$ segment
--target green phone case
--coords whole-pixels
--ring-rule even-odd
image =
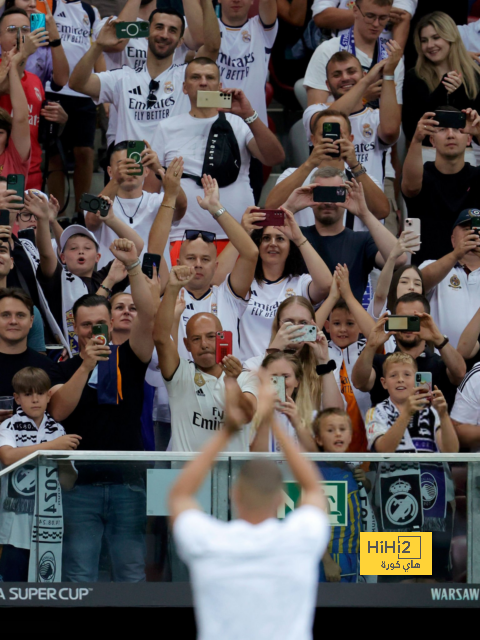
[[[138,21],[134,22],[121,22],[116,25],[116,34],[117,38],[134,38],[149,37],[149,30],[150,26],[148,22],[143,22]]]
[[[139,165],[139,170],[134,173],[134,175],[143,175],[143,166],[141,163],[141,153],[145,148],[145,143],[142,141],[127,141],[127,158],[131,158],[136,161]]]

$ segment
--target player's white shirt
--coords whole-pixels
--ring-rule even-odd
[[[328,92],[329,90],[326,84],[326,66],[331,57],[340,50],[340,37],[336,37],[321,43],[316,49],[310,60],[304,79],[304,86]],[[405,71],[403,58],[401,59],[394,72],[397,100],[398,104],[403,104],[403,84]],[[365,72],[369,70],[372,64],[372,60],[356,46],[356,56]]]
[[[104,52],[106,67],[108,71],[119,68],[125,65],[130,67],[135,71],[139,71],[143,69],[147,61],[148,43],[148,38],[131,38],[123,51],[117,52]],[[117,125],[117,114],[115,106],[111,104],[110,108],[108,129],[106,134],[107,140],[107,147],[115,141],[115,137]],[[189,49],[183,42],[174,52],[172,64],[177,65],[182,65],[185,61],[185,56]],[[109,18],[105,17],[94,28],[92,35],[93,42],[97,39],[101,29]],[[137,18],[137,22],[145,22],[141,18]]]
[[[178,334],[178,349],[180,356],[187,359],[191,357],[184,344],[184,339],[186,336],[186,326],[189,319],[196,314],[203,312],[212,313],[217,316],[224,330],[232,331],[233,341],[233,355],[240,359],[240,352],[238,336],[238,326],[240,319],[247,309],[248,301],[241,298],[234,293],[230,285],[230,275],[228,275],[224,282],[218,286],[213,286],[199,299],[195,298],[187,289],[183,289],[186,306],[180,319]]]
[[[252,106],[267,127],[268,123],[265,96],[265,86],[267,78],[270,55],[278,30],[278,20],[270,29],[265,29],[258,14],[240,27],[228,27],[219,19],[221,42],[217,63],[220,70],[220,80],[223,87],[242,89]]]
[[[68,62],[71,75],[76,65],[84,55],[90,48],[91,44],[90,40],[91,26],[95,29],[100,21],[100,15],[96,7],[92,6],[95,15],[95,19],[93,25],[91,25],[90,17],[84,9],[80,0],[74,2],[62,0],[56,0],[55,10],[53,14],[65,54]],[[67,83],[61,90],[55,93],[79,97],[90,97],[72,90]],[[51,84],[49,80],[44,88],[46,92],[51,91]]]
[[[251,293],[247,308],[240,321],[240,349],[242,362],[254,356],[264,354],[270,343],[272,325],[279,305],[287,298],[293,296],[302,296],[309,299],[308,291],[312,278],[308,273],[300,276],[282,278],[275,282],[261,281],[254,280],[251,286]]]
[[[472,52],[480,52],[480,21],[477,20],[466,25],[456,25],[459,31],[463,42],[467,51]]]
[[[314,0],[312,7],[312,15],[315,16],[329,8],[335,8],[347,10],[352,10],[356,0]],[[393,7],[407,11],[413,17],[417,8],[418,0],[394,0]],[[391,38],[391,31],[386,29],[385,29],[381,36]],[[338,30],[337,37],[342,35],[349,30],[348,29]]]
[[[196,118],[185,112],[183,115],[169,118],[158,124],[151,146],[157,152],[160,163],[167,167],[175,157],[182,156],[184,161],[184,173],[201,176],[208,137],[211,127],[218,117],[206,118]],[[249,181],[250,153],[247,146],[253,136],[252,132],[240,117],[227,112],[226,119],[231,125],[238,144],[241,156],[241,167],[237,180],[229,186],[220,189],[220,201],[230,214],[240,223],[244,212],[248,206],[254,205],[254,197]],[[228,238],[213,216],[198,205],[196,195],[204,197],[204,190],[193,179],[182,178],[181,185],[187,197],[187,212],[179,223],[170,232],[170,241],[182,240],[186,229],[209,231],[216,233],[219,240]]]
[[[35,486],[37,473],[36,465],[34,462],[17,468],[9,475],[1,479],[0,502],[0,545],[10,544],[18,548],[31,549],[32,524],[33,516],[27,513],[16,513],[12,511],[4,511],[3,506],[10,489],[10,483],[14,484],[16,494],[22,494],[22,486],[25,491],[25,497],[31,497],[32,493],[31,488]],[[25,413],[23,422],[15,421],[16,413],[0,425],[0,447],[7,446],[14,448],[29,446],[52,441],[66,434],[63,426],[53,420],[49,415],[45,414],[40,427],[29,430],[25,429],[28,423]],[[0,469],[3,470],[4,466],[0,464]]]
[[[315,224],[315,218],[314,213],[311,207],[307,207],[295,213],[295,218],[300,227],[311,226]],[[368,231],[367,226],[356,216],[354,219],[353,231]],[[296,170],[296,168],[287,168],[278,178],[276,184],[293,174]],[[315,168],[306,178],[302,186],[307,186],[311,184],[311,180],[314,174],[318,170]],[[380,188],[382,188],[380,184],[375,177],[369,174],[370,179]],[[346,220],[346,211],[344,215],[343,223],[345,226]],[[349,170],[348,165],[345,165],[345,171]]]
[[[148,247],[148,239],[149,233],[163,198],[164,194],[152,193],[143,191],[142,196],[130,199],[115,197],[113,204],[113,211],[116,217],[136,231],[144,241],[144,247],[140,256],[141,260]],[[99,252],[101,255],[97,268],[100,269],[113,259],[113,255],[109,248],[113,241],[118,238],[117,234],[105,224],[101,224],[100,228],[93,232],[99,243]],[[166,261],[168,269],[171,270],[171,262],[168,242],[162,258]]]
[[[170,381],[165,380],[170,405],[172,433],[171,450],[192,452],[199,451],[213,435],[223,427],[225,402],[225,395],[224,372],[219,378],[205,373],[196,367],[194,363],[181,357],[179,366]],[[225,451],[249,452],[249,431],[246,424],[240,433],[231,438]],[[241,372],[237,380],[242,392],[252,393],[256,398],[257,380],[251,372]]]
[[[353,142],[357,159],[366,169],[369,177],[375,178],[375,182],[379,185],[382,191],[384,186],[384,175],[385,153],[392,145],[383,143],[378,136],[378,130],[380,122],[380,110],[365,106],[361,111],[350,114],[349,118],[352,128]],[[308,142],[310,143],[311,130],[310,126],[313,115],[329,108],[329,104],[315,104],[308,107],[305,111],[303,117],[303,122]]]
[[[430,302],[432,316],[440,331],[448,336],[453,348],[457,347],[461,334],[480,306],[480,268],[473,271],[467,276],[462,266],[457,263],[439,284],[430,290],[427,296]],[[422,263],[419,268],[422,269],[436,261],[428,260]]]
[[[190,102],[188,98],[183,92],[183,84],[186,65],[177,66],[173,65],[154,79],[161,84],[156,94],[157,101],[152,108],[147,109],[147,98],[149,94],[149,84],[152,79],[146,67],[139,71],[135,71],[130,67],[125,65],[117,69],[96,74],[100,80],[101,85],[97,105],[106,102],[113,104],[117,111],[117,126],[115,136],[115,141],[134,140],[146,140],[151,143],[155,127],[160,120],[186,112],[190,109]]]
[[[340,374],[342,366],[342,362],[345,362],[345,366],[350,383],[352,380],[352,374],[353,368],[358,358],[365,346],[366,340],[362,339],[350,345],[342,350],[330,339],[328,343],[329,351],[329,357],[335,361],[336,367],[334,374],[335,379],[340,390],[341,388]],[[366,413],[371,406],[370,393],[361,391],[351,385],[358,407],[362,415],[364,421]]]
[[[454,404],[450,413],[451,419],[460,423],[465,424],[478,425],[480,430],[480,363],[477,363],[466,375],[457,390]],[[469,448],[473,452],[478,452],[480,449],[480,445]]]
[[[243,520],[223,522],[196,510],[185,511],[175,521],[173,532],[179,554],[189,567],[192,582],[199,636],[202,640],[218,640],[222,638],[257,640],[311,640],[314,611],[318,584],[318,566],[329,541],[330,529],[326,515],[316,507],[305,505],[288,514],[284,521],[271,518],[255,526]]]

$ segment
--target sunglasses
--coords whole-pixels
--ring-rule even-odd
[[[147,109],[149,109],[153,107],[157,101],[157,98],[155,94],[159,89],[160,88],[160,84],[159,82],[155,80],[151,80],[149,84],[149,94],[147,98]]]
[[[216,242],[216,234],[212,232],[193,230],[185,230],[184,235],[184,239],[189,241],[196,240],[200,235],[204,242],[211,243]]]

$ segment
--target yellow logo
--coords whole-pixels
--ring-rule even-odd
[[[400,575],[404,576],[417,575],[432,575],[432,532],[420,533],[414,532],[396,533],[360,532],[360,575]]]
[[[450,284],[449,286],[453,288],[461,288],[461,283],[457,275],[453,275],[450,280]]]

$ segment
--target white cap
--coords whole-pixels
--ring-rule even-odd
[[[67,241],[74,235],[80,234],[90,238],[96,245],[99,249],[99,243],[94,234],[85,227],[81,225],[77,224],[73,224],[66,228],[63,232],[60,238],[60,249],[61,253],[63,253]]]

